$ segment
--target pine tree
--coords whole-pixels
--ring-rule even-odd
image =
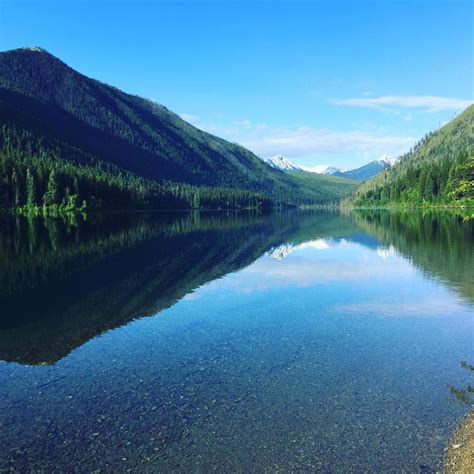
[[[16,171],[17,170],[13,170],[11,181],[11,184],[13,196],[13,203],[16,208],[20,206],[21,204],[21,196],[20,185]]]
[[[425,199],[425,193],[427,185],[427,177],[428,171],[426,167],[421,170],[419,177],[418,186],[418,194],[421,199]]]
[[[26,178],[26,183],[27,201],[27,205],[31,207],[35,206],[36,202],[36,190],[35,179],[33,174],[30,169],[30,168],[27,169]]]
[[[54,170],[52,170],[49,176],[46,193],[44,194],[43,199],[44,204],[48,206],[49,205],[58,204],[58,186],[56,174]]]
[[[434,182],[433,169],[430,167],[427,172],[426,176],[424,189],[423,192],[424,197],[426,201],[431,201],[433,200],[435,184]]]

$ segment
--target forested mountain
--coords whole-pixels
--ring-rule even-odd
[[[472,105],[446,125],[437,131],[427,135],[409,152],[401,157],[398,163],[382,172],[371,180],[361,185],[347,201],[347,205],[366,206],[407,205],[427,205],[474,204],[474,105]]]
[[[351,193],[358,187],[359,183],[355,180],[337,176],[329,175],[323,175],[316,173],[309,172],[301,170],[302,171],[288,171],[287,173],[304,188],[305,187],[316,189],[327,201],[329,203],[337,204],[341,198]]]
[[[304,184],[269,166],[247,149],[204,132],[186,122],[165,107],[89,78],[75,71],[57,58],[40,48],[25,48],[0,53],[0,208],[55,206],[69,209],[84,207],[109,208],[184,208],[263,207],[323,203],[327,201],[326,196],[312,183]]]

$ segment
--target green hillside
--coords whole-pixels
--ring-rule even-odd
[[[57,58],[39,48],[25,48],[0,53],[0,208],[51,206],[66,208],[92,207],[99,208],[190,208],[259,207],[321,204],[338,197],[335,191],[329,198],[312,183],[305,183],[270,167],[247,149],[204,132],[186,122],[165,107],[89,78],[73,70]],[[342,194],[347,191],[340,185]]]
[[[427,135],[409,152],[401,157],[400,161],[392,167],[385,170],[371,180],[362,184],[345,203],[352,206],[422,205],[474,205],[474,105],[468,108],[449,123],[437,131]]]
[[[301,186],[312,190],[317,199],[322,202],[326,202],[329,204],[338,204],[341,199],[348,196],[356,189],[360,182],[347,178],[330,175],[325,175],[303,171],[289,171],[285,173],[290,175],[294,180],[301,184]]]

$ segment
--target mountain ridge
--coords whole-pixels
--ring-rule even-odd
[[[33,47],[0,52],[0,120],[4,158],[8,164],[7,184],[0,194],[6,196],[4,207],[20,207],[31,204],[35,206],[54,203],[67,205],[72,195],[80,200],[94,190],[94,207],[114,206],[113,193],[120,195],[121,206],[130,201],[132,207],[155,207],[191,208],[205,205],[217,208],[237,205],[247,207],[275,205],[312,205],[337,200],[351,191],[339,182],[327,181],[323,190],[321,183],[301,182],[269,166],[249,150],[196,128],[165,107],[143,98],[123,92],[114,87],[83,75],[40,47]],[[57,174],[51,178],[41,161],[48,161],[48,167],[57,168]],[[22,158],[16,156],[5,144],[13,142]],[[33,191],[28,195],[27,178],[34,181]],[[53,188],[49,200],[46,196],[50,180]],[[80,188],[78,194],[70,190]],[[79,175],[79,187],[75,184]]]
[[[342,177],[352,179],[359,181],[364,181],[371,178],[388,167],[393,166],[397,161],[385,154],[378,158],[360,167],[352,169],[344,170],[331,166],[322,165],[310,166],[304,166],[296,164],[282,155],[277,155],[264,159],[264,161],[274,168],[284,171],[304,171],[321,175],[326,175]]]

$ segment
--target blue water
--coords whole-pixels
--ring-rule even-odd
[[[461,368],[460,361],[474,361],[474,304],[470,297],[473,283],[444,271],[447,257],[439,254],[441,275],[422,266],[424,252],[410,254],[376,232],[372,233],[348,216],[336,231],[326,230],[320,220],[330,224],[335,214],[321,214],[312,230],[273,243],[252,262],[215,273],[216,278],[195,287],[171,302],[154,313],[147,304],[129,322],[101,333],[72,349],[55,334],[55,344],[68,346],[63,355],[32,363],[20,352],[21,337],[29,331],[50,330],[29,320],[9,334],[8,361],[0,362],[0,470],[112,471],[197,472],[222,471],[433,472],[442,466],[443,450],[456,424],[468,408],[450,397],[448,385],[466,386],[471,375]],[[87,317],[87,298],[96,307],[101,300],[105,311],[120,312],[132,297],[128,295],[114,308],[97,288],[67,307],[73,318]],[[473,253],[469,238],[458,242],[465,260],[471,261]],[[162,286],[147,286],[146,291],[159,300],[166,291],[166,277]],[[194,241],[220,238],[198,229]],[[110,259],[119,267],[121,255],[114,254]],[[61,351],[48,345],[44,353]],[[14,312],[15,298],[7,306]],[[218,258],[208,265],[221,265]],[[158,247],[163,236],[153,240]],[[11,323],[3,330],[12,331]]]

